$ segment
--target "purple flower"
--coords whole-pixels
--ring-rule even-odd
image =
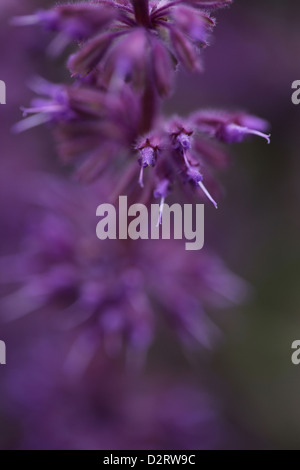
[[[65,44],[65,38],[81,40],[81,48],[69,58],[68,67],[74,76],[84,77],[95,69],[103,76],[105,83],[114,89],[121,86],[124,80],[131,79],[138,88],[147,86],[146,74],[151,76],[159,93],[164,96],[170,92],[172,81],[172,70],[178,62],[190,71],[202,70],[199,55],[199,48],[207,45],[209,34],[216,22],[204,10],[222,7],[231,3],[230,1],[200,2],[168,1],[168,2],[141,0],[124,1],[102,0],[95,3],[82,3],[57,6],[50,10],[41,10],[28,17],[15,18],[14,23],[21,25],[40,23],[43,27],[60,33],[61,49]]]
[[[240,142],[248,135],[256,135],[264,137],[269,141],[269,136],[262,133],[259,129],[266,129],[267,123],[261,119],[240,113],[233,114],[216,112],[199,112],[185,119],[174,118],[163,123],[158,123],[157,131],[145,136],[143,142],[151,149],[155,149],[156,158],[151,165],[158,181],[169,182],[164,185],[170,189],[174,181],[179,180],[181,184],[192,182],[194,189],[200,188],[206,197],[216,206],[218,205],[202,181],[211,179],[210,170],[226,166],[227,157],[223,150],[207,139],[212,137],[227,143]],[[169,192],[164,192],[163,196],[159,196],[155,189],[154,196],[164,199]],[[140,183],[143,188],[144,184],[140,176]],[[138,146],[137,150],[144,148]]]
[[[240,142],[248,135],[256,135],[264,137],[269,141],[269,135],[262,133],[267,127],[267,123],[263,120],[242,112],[200,111],[184,119],[175,117],[168,120],[161,118],[155,121],[150,132],[141,136],[142,102],[129,86],[124,86],[119,93],[108,93],[104,86],[95,85],[94,81],[81,83],[76,82],[72,85],[54,85],[40,79],[33,84],[33,88],[47,97],[33,100],[31,108],[24,109],[24,113],[33,115],[14,126],[17,132],[45,122],[52,122],[62,161],[77,165],[77,175],[87,182],[110,173],[110,177],[118,189],[118,195],[123,191],[138,191],[137,181],[148,195],[147,200],[151,201],[151,187],[154,197],[161,197],[161,209],[176,180],[185,191],[190,186],[193,191],[200,190],[217,208],[217,204],[210,190],[216,191],[217,181],[211,171],[226,166],[226,155],[222,149],[217,147],[211,139],[227,143]],[[148,183],[145,188],[144,173],[146,168]],[[140,169],[132,157],[136,154]],[[157,189],[163,184],[166,189],[162,192]],[[209,188],[205,185],[208,180]]]
[[[270,135],[264,132],[269,128],[269,124],[266,121],[255,116],[251,116],[244,112],[228,112],[212,110],[210,111],[200,111],[195,114],[192,119],[198,130],[226,143],[242,142],[248,135],[256,135],[266,139],[269,144],[270,142]]]
[[[85,370],[84,376],[75,375],[90,352],[91,336],[87,335],[77,346],[77,350],[70,345],[70,340],[63,342],[61,336],[44,331],[37,337],[33,335],[26,345],[20,345],[20,335],[14,346],[10,359],[12,366],[8,368],[1,382],[1,404],[6,413],[0,413],[7,432],[1,434],[1,444],[10,449],[40,450],[51,449],[71,450],[144,449],[214,449],[232,447],[244,447],[248,438],[225,417],[224,406],[223,387],[210,385],[208,374],[202,372],[200,384],[187,372],[180,374],[164,370],[164,373],[130,374],[126,376],[115,363],[100,360],[101,356],[97,356]]]
[[[139,177],[139,183],[142,188],[144,186],[143,181],[143,174],[144,168],[145,168],[149,166],[155,167],[156,157],[156,149],[152,147],[148,144],[148,146],[146,142],[146,145],[143,147],[139,149],[141,157],[139,158],[139,162],[141,166],[140,176]]]
[[[53,322],[54,310],[58,313],[55,322],[60,330],[73,331],[79,342],[87,333],[91,336],[90,345],[94,351],[101,349],[108,355],[120,354],[125,343],[129,350],[145,353],[155,336],[158,311],[164,315],[181,340],[187,345],[198,343],[210,348],[220,333],[217,327],[205,311],[205,305],[224,306],[242,301],[247,291],[247,286],[229,271],[215,255],[208,253],[188,255],[180,244],[174,241],[129,241],[123,244],[116,241],[101,242],[96,238],[94,230],[95,221],[94,210],[98,205],[101,195],[98,190],[89,190],[39,175],[39,183],[32,180],[32,189],[37,203],[36,218],[22,243],[23,249],[18,255],[2,261],[9,264],[11,273],[15,272],[15,278],[19,283],[19,289],[2,299],[2,320],[12,321],[37,310],[50,311]],[[162,180],[156,187],[157,197],[165,197],[169,190],[169,180]],[[9,282],[13,281],[12,273]]]
[[[144,190],[143,200],[150,202],[152,196],[161,198],[161,212],[165,199],[177,182],[185,192],[199,191],[217,207],[218,185],[213,170],[225,167],[227,159],[225,152],[207,139],[228,143],[241,142],[249,135],[261,136],[270,142],[270,136],[264,133],[269,125],[263,120],[242,112],[199,111],[184,119],[178,118],[165,119],[160,115],[156,90],[165,95],[170,89],[174,61],[182,62],[189,70],[199,69],[199,58],[195,46],[206,46],[209,32],[215,23],[206,11],[228,5],[231,1],[151,1],[142,0],[122,1],[102,0],[96,3],[82,3],[58,6],[48,11],[39,12],[32,17],[18,20],[22,23],[42,22],[50,28],[73,37],[81,32],[82,47],[69,58],[69,67],[78,79],[71,85],[53,85],[40,81],[34,87],[36,91],[47,97],[34,100],[31,107],[23,110],[31,117],[15,126],[15,130],[20,131],[44,122],[53,122],[59,151],[64,162],[76,164],[78,176],[87,181],[108,175],[117,197],[123,191],[138,195],[137,181]],[[123,83],[129,80],[133,86]]]
[[[195,51],[195,44],[206,45],[208,33],[215,22],[201,9],[225,6],[231,2],[219,1],[175,1],[163,2],[133,1],[115,2],[104,0],[94,4],[81,4],[58,7],[37,16],[49,21],[48,26],[61,32],[82,31],[90,25],[90,34],[83,38],[83,46],[69,60],[70,69],[79,77],[72,85],[52,85],[41,80],[33,86],[44,97],[33,101],[32,106],[24,111],[33,115],[16,127],[19,131],[42,122],[52,122],[60,154],[64,162],[76,164],[78,176],[87,181],[101,177],[102,191],[113,199],[126,191],[135,201],[143,187],[143,202],[150,202],[153,198],[160,198],[159,224],[162,215],[165,199],[175,187],[190,195],[196,191],[210,200],[216,208],[214,170],[226,166],[227,157],[222,148],[215,145],[219,141],[230,143],[242,141],[249,133],[270,139],[263,132],[268,125],[264,121],[241,112],[199,111],[184,119],[177,117],[166,119],[158,113],[155,88],[166,91],[171,77],[171,63],[173,55],[189,69],[198,69],[198,56]],[[177,265],[166,275],[164,265],[169,265],[175,245],[170,242],[171,251],[165,248],[162,253],[157,254],[160,249],[149,244],[151,258],[147,260],[147,250],[134,248],[130,243],[102,251],[95,243],[94,235],[83,237],[81,224],[76,223],[76,239],[70,242],[66,251],[60,250],[68,236],[68,211],[62,219],[59,215],[45,215],[46,228],[49,222],[54,226],[55,242],[51,244],[63,257],[58,259],[45,251],[43,240],[48,235],[43,222],[35,233],[34,246],[40,248],[34,261],[43,266],[43,275],[34,272],[20,292],[31,297],[25,305],[26,311],[46,305],[53,298],[71,296],[73,303],[70,307],[70,325],[87,325],[100,335],[109,353],[120,349],[124,339],[133,347],[146,350],[152,339],[154,313],[148,294],[148,286],[152,286],[152,295],[161,306],[181,336],[192,335],[207,346],[216,330],[202,309],[200,279],[204,286],[203,292],[222,292],[222,282],[218,282],[218,273],[222,279],[233,278],[213,256],[195,258],[177,257]],[[189,279],[189,270],[197,272],[197,284],[181,287],[185,282],[180,278],[183,271]],[[7,306],[6,310],[18,312],[17,305],[19,296],[12,296],[14,310]],[[213,269],[214,278],[206,278],[205,271]],[[96,206],[91,189],[90,204]],[[33,265],[30,250],[28,265]],[[123,82],[130,79],[134,87]],[[137,93],[137,88],[144,88],[142,93]],[[100,16],[104,7],[107,15]],[[169,254],[164,264],[165,253]]]
[[[71,39],[75,39],[80,41],[86,39],[100,30],[105,28],[113,21],[116,16],[116,12],[109,2],[97,2],[102,4],[82,2],[72,4],[58,5],[50,10],[39,10],[34,14],[27,16],[14,18],[13,23],[20,26],[40,24],[46,29],[57,32],[62,32]]]
[[[167,349],[162,322],[187,350],[201,346],[211,350],[222,336],[217,310],[240,304],[248,296],[249,286],[229,270],[213,251],[186,252],[180,242],[169,240],[150,241],[98,240],[95,233],[95,210],[100,202],[113,202],[119,194],[127,194],[133,202],[149,203],[155,198],[160,199],[159,222],[166,198],[173,193],[173,198],[205,196],[217,207],[218,191],[217,171],[227,167],[228,155],[221,143],[236,143],[253,134],[268,139],[266,122],[243,112],[200,111],[184,118],[162,116],[159,98],[170,94],[178,63],[190,71],[201,71],[201,49],[207,46],[215,21],[209,13],[214,9],[230,5],[230,0],[97,0],[85,2],[73,2],[15,20],[19,24],[39,24],[56,34],[49,50],[58,53],[75,40],[80,44],[67,62],[74,80],[68,84],[52,84],[39,78],[30,85],[38,96],[23,111],[25,119],[14,127],[19,132],[44,123],[51,125],[62,161],[75,167],[77,177],[94,185],[85,187],[39,173],[35,175],[20,172],[12,177],[23,205],[19,212],[11,211],[12,199],[9,195],[5,215],[11,222],[9,252],[16,247],[15,239],[21,239],[16,253],[1,258],[1,319],[3,328],[15,337],[14,347],[9,347],[11,366],[6,369],[0,399],[14,433],[15,444],[5,435],[5,446],[21,448],[141,448],[225,448],[233,430],[220,415],[219,402],[211,390],[189,384],[186,375],[180,379],[186,384],[179,386],[164,373],[164,381],[151,377],[150,385],[141,374],[128,376],[119,365],[140,366],[153,343],[163,337],[162,347]],[[12,183],[4,173],[5,187]],[[6,200],[11,188],[3,193]]]

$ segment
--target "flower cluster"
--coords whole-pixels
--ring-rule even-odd
[[[3,143],[10,158],[4,160],[1,190],[6,239],[2,234],[0,319],[2,333],[11,353],[2,388],[0,416],[8,432],[0,433],[0,445],[7,448],[106,449],[111,448],[196,449],[227,448],[232,439],[237,447],[242,433],[235,434],[232,422],[223,416],[223,403],[228,394],[217,380],[218,394],[208,387],[209,377],[203,366],[196,382],[189,380],[188,366],[181,372],[174,362],[172,343],[173,337],[189,352],[200,345],[209,351],[222,336],[222,321],[218,315],[219,309],[240,305],[249,295],[249,285],[231,272],[213,250],[185,251],[179,240],[99,240],[96,235],[96,209],[100,202],[113,202],[124,193],[133,202],[149,203],[155,198],[161,199],[159,221],[165,199],[174,191],[175,199],[204,198],[216,207],[219,193],[217,172],[227,167],[228,157],[225,145],[241,142],[250,135],[269,139],[267,122],[242,111],[200,110],[186,117],[164,116],[161,110],[162,100],[171,94],[175,75],[181,67],[192,73],[202,71],[202,49],[208,45],[215,24],[214,11],[232,4],[231,0],[72,0],[12,21],[19,26],[39,24],[54,37],[47,51],[51,55],[69,53],[67,64],[71,79],[66,83],[52,83],[42,78],[33,79],[31,86],[36,95],[29,106],[22,108],[25,117],[13,127],[17,133],[45,123],[53,132],[62,162],[72,166],[78,179],[91,184],[87,185],[39,172],[24,171],[25,166],[35,167],[36,146],[23,147],[17,173],[14,157],[17,153],[11,139]],[[127,367],[141,366],[151,348],[150,367],[138,374],[127,374]],[[0,11],[7,8],[8,0],[2,0]],[[14,74],[19,85],[22,74]]]
[[[31,176],[32,186],[36,201],[36,216],[23,241],[23,248],[17,255],[1,260],[5,270],[9,265],[10,277],[5,281],[19,288],[1,300],[2,317],[9,321],[15,320],[38,309],[50,310],[53,322],[53,305],[58,316],[55,321],[62,330],[73,331],[78,338],[74,345],[79,348],[83,338],[89,337],[89,351],[95,347],[95,351],[101,346],[108,355],[119,354],[125,345],[128,351],[146,352],[155,336],[155,332],[160,322],[157,313],[163,316],[182,342],[187,346],[199,343],[209,349],[220,335],[220,330],[206,312],[205,307],[221,308],[240,303],[248,293],[248,286],[240,279],[229,271],[218,257],[212,253],[206,253],[199,257],[180,249],[178,242],[169,240],[165,241],[119,242],[98,242],[93,229],[94,219],[93,209],[97,206],[100,196],[99,191],[88,191],[84,188],[39,174],[39,183]]]
[[[53,84],[37,78],[31,86],[37,94],[30,107],[22,109],[26,118],[15,126],[15,131],[22,131],[43,123],[49,123],[54,131],[59,153],[64,162],[74,164],[78,177],[88,182],[101,179],[101,188],[112,200],[123,193],[150,203],[153,197],[161,199],[160,219],[164,201],[171,191],[179,188],[190,196],[195,192],[209,199],[217,208],[216,195],[218,184],[214,171],[227,166],[227,154],[221,144],[240,142],[250,135],[257,135],[269,141],[267,122],[241,111],[200,110],[185,118],[163,116],[160,109],[161,98],[170,92],[174,73],[179,63],[191,72],[201,70],[199,50],[208,44],[209,35],[215,23],[210,11],[231,4],[229,0],[150,1],[146,0],[101,0],[54,6],[51,10],[41,10],[32,16],[14,19],[16,24],[40,23],[47,29],[57,32],[56,45],[60,49],[74,39],[79,41],[79,49],[69,57],[67,64],[73,78],[72,84]],[[59,208],[41,224],[33,244],[38,261],[38,270],[23,278],[28,280],[21,295],[34,292],[40,294],[27,302],[27,310],[47,304],[49,298],[68,293],[73,301],[65,313],[72,325],[85,323],[90,325],[111,343],[120,347],[125,337],[131,344],[146,350],[152,339],[154,312],[160,307],[183,338],[191,334],[207,345],[215,329],[202,310],[202,302],[209,296],[211,300],[224,296],[239,298],[241,285],[214,256],[207,254],[196,258],[178,253],[174,259],[172,255],[178,248],[171,242],[149,247],[150,257],[144,246],[118,243],[99,249],[92,225],[89,237],[81,233],[81,225],[76,224],[76,237],[68,235],[68,222],[59,216]],[[47,238],[53,234],[50,246],[56,253],[48,253]],[[12,296],[13,309],[7,305],[6,311],[19,311]],[[93,199],[90,207],[98,205]]]
[[[13,423],[7,433],[1,433],[0,440],[3,448],[65,450],[140,449],[194,449],[243,448],[249,439],[242,430],[233,425],[223,411],[226,387],[219,386],[217,391],[207,384],[209,377],[202,378],[200,385],[186,372],[179,376],[170,371],[163,374],[130,374],[130,380],[124,380],[124,376],[114,364],[105,362],[95,368],[92,361],[85,373],[84,380],[73,374],[74,366],[78,368],[83,356],[84,344],[81,345],[81,355],[77,354],[71,349],[63,375],[61,371],[61,358],[65,353],[66,346],[48,333],[42,334],[38,341],[30,341],[26,348],[21,348],[18,340],[14,344],[14,350],[19,352],[18,360],[10,356],[11,367],[7,368],[5,387],[2,381],[1,400],[2,408],[9,410],[11,421],[5,416],[5,425]]]
[[[59,5],[48,11],[39,11],[34,15],[14,20],[19,24],[41,23],[45,28],[58,32],[60,40],[64,42],[63,37],[80,41],[80,49],[69,57],[68,66],[76,81],[70,85],[54,85],[41,80],[34,83],[34,90],[45,97],[34,100],[30,108],[24,110],[24,114],[33,114],[16,126],[15,130],[23,130],[44,122],[52,122],[57,140],[59,153],[64,161],[75,163],[80,178],[89,181],[108,173],[113,186],[129,193],[145,187],[143,199],[149,202],[153,196],[164,200],[175,186],[180,187],[187,191],[198,190],[217,207],[216,197],[217,183],[213,170],[225,165],[226,155],[221,147],[217,145],[218,141],[228,143],[241,142],[247,135],[257,135],[269,139],[267,122],[242,112],[200,111],[184,119],[176,117],[166,119],[160,114],[158,96],[168,94],[171,89],[173,73],[179,63],[191,71],[200,71],[199,48],[208,44],[208,36],[215,22],[208,11],[228,5],[231,1],[222,0],[216,1],[149,1],[144,0],[120,1],[102,0],[95,2]],[[144,169],[151,167],[151,176],[144,184]]]
[[[34,83],[34,88],[46,97],[34,100],[31,108],[24,109],[24,114],[33,114],[14,126],[17,132],[45,122],[51,122],[54,127],[60,156],[65,163],[71,162],[77,166],[77,176],[86,181],[91,181],[107,173],[114,186],[118,186],[119,190],[130,192],[144,187],[144,171],[147,167],[151,168],[144,199],[150,201],[153,196],[165,199],[177,183],[187,191],[200,189],[217,208],[217,203],[204,184],[204,179],[215,192],[217,181],[214,177],[214,170],[226,167],[227,155],[219,142],[230,143],[241,142],[249,135],[257,135],[265,138],[269,143],[269,136],[263,132],[268,128],[267,122],[243,112],[199,111],[184,119],[177,117],[169,119],[158,118],[150,132],[140,135],[140,125],[143,115],[143,110],[139,98],[127,84],[118,94],[110,93],[105,89],[98,89],[92,84],[54,85],[40,79]]]
[[[70,40],[78,40],[81,45],[79,51],[72,55],[68,62],[68,68],[74,76],[85,77],[95,69],[102,75],[105,82],[115,87],[129,79],[138,87],[145,86],[150,77],[161,95],[165,95],[170,92],[172,80],[172,71],[179,62],[189,71],[202,70],[198,51],[208,44],[209,34],[216,22],[206,11],[231,4],[231,0],[207,1],[160,1],[136,0],[128,1],[101,0],[90,2],[80,2],[76,4],[59,5],[50,10],[40,10],[36,14],[14,20],[18,24],[42,24],[44,28],[54,31],[59,34],[56,46],[60,51]]]

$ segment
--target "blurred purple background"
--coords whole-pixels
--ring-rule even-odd
[[[139,370],[131,370],[121,357],[107,359],[98,352],[82,376],[67,374],[62,364],[72,348],[73,334],[64,334],[49,325],[49,318],[55,317],[56,304],[8,323],[0,323],[0,338],[7,343],[7,366],[0,366],[0,447],[4,449],[29,448],[123,449],[254,448],[300,448],[300,424],[298,402],[300,379],[298,368],[291,363],[291,342],[300,338],[300,272],[299,223],[300,193],[298,185],[300,136],[299,132],[300,108],[291,103],[291,83],[300,78],[300,4],[291,0],[236,0],[232,7],[218,13],[218,22],[211,47],[204,52],[205,74],[198,76],[179,74],[175,93],[165,105],[166,113],[187,114],[200,107],[241,108],[265,118],[271,123],[272,141],[270,147],[258,139],[230,149],[234,156],[229,171],[220,177],[225,193],[218,212],[206,204],[206,243],[224,259],[232,270],[251,284],[253,296],[241,306],[226,309],[217,315],[225,335],[214,352],[195,351],[184,353],[168,329],[162,324],[146,361]],[[39,171],[68,180],[69,174],[58,160],[51,134],[47,129],[39,128],[22,135],[13,135],[9,129],[21,118],[20,106],[28,104],[32,94],[26,85],[35,74],[57,81],[67,77],[63,58],[51,60],[44,54],[50,39],[37,28],[21,29],[9,26],[9,17],[28,13],[52,3],[38,0],[0,1],[0,78],[7,83],[7,106],[0,106],[0,124],[2,168],[0,177],[1,239],[0,279],[3,286],[3,299],[12,295],[19,280],[14,278],[24,267],[14,266],[19,253],[26,249],[28,227],[34,226],[44,208],[39,207],[44,184],[37,184]]]

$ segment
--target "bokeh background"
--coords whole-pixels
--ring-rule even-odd
[[[147,361],[139,372],[128,371],[122,361],[101,359],[92,364],[84,378],[70,383],[60,366],[69,344],[55,330],[51,331],[38,312],[11,323],[0,325],[0,338],[7,342],[8,364],[0,367],[0,448],[179,448],[231,448],[300,449],[300,418],[298,400],[300,389],[300,368],[291,363],[291,343],[300,337],[300,267],[299,228],[300,193],[299,188],[300,108],[291,103],[291,83],[300,78],[300,4],[291,0],[236,0],[231,8],[220,12],[212,46],[205,51],[205,74],[199,77],[179,73],[175,93],[165,106],[166,113],[187,114],[200,107],[243,108],[271,122],[272,142],[269,146],[259,140],[252,140],[232,148],[233,158],[229,171],[221,177],[225,195],[218,211],[206,205],[206,243],[225,259],[231,269],[252,285],[252,296],[244,305],[221,312],[224,338],[214,352],[193,352],[192,357],[185,355],[168,332],[163,330],[152,347]],[[1,164],[0,182],[1,232],[1,281],[11,276],[5,256],[18,253],[23,231],[33,214],[25,195],[33,183],[28,176],[28,170],[48,172],[68,179],[68,173],[59,163],[50,133],[41,128],[19,136],[12,135],[10,129],[20,118],[20,106],[28,104],[32,95],[26,84],[36,74],[58,81],[66,77],[62,59],[51,60],[44,54],[50,38],[38,29],[17,29],[9,26],[9,17],[19,14],[28,14],[36,8],[43,8],[53,3],[37,0],[0,1],[0,78],[7,83],[7,105],[0,108]]]

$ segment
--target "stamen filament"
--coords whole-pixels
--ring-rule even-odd
[[[55,105],[50,104],[52,105],[46,105],[38,107],[28,108],[22,108],[24,115],[25,116],[27,116],[29,114],[49,114],[53,113],[60,112],[64,111],[65,108],[61,105]]]
[[[216,209],[218,208],[218,206],[216,202],[212,197],[202,182],[200,181],[198,184],[202,190],[211,202],[212,202]]]
[[[191,166],[190,162],[189,162],[185,151],[183,149],[183,155],[185,163],[188,169],[192,168],[191,167]]]
[[[17,16],[12,18],[10,22],[12,25],[19,26],[28,26],[36,24],[39,22],[37,15],[26,15],[22,16]]]
[[[247,129],[247,133],[250,134],[256,135],[261,137],[267,140],[267,142],[269,145],[271,141],[270,140],[271,134],[266,134],[256,130],[253,130]]]
[[[161,200],[159,210],[159,216],[158,221],[156,226],[157,228],[160,224],[161,226],[163,212],[165,201],[165,197],[162,197]]]
[[[139,177],[139,184],[142,189],[144,187],[143,178],[144,168],[145,167],[141,166]]]
[[[45,113],[39,113],[24,119],[21,121],[17,123],[12,127],[12,131],[15,133],[19,133],[23,132],[47,122],[51,121],[51,116]]]

